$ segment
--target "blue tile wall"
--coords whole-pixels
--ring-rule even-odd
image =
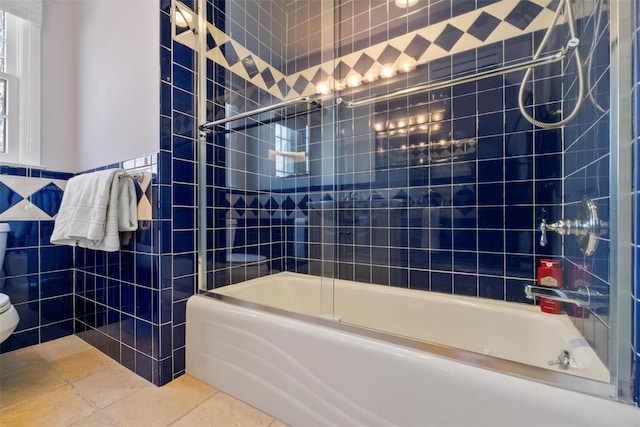
[[[71,247],[52,246],[49,241],[53,228],[53,217],[58,211],[64,184],[73,174],[24,168],[0,166],[0,186],[4,195],[0,199],[0,221],[9,223],[11,229],[8,235],[7,247],[0,285],[1,292],[8,295],[19,314],[20,321],[14,333],[0,345],[0,352],[5,352],[55,339],[73,333],[73,251]],[[37,184],[40,189],[30,195],[25,194],[23,184]],[[9,209],[19,203],[26,208],[16,212]],[[24,205],[28,200],[36,206]]]
[[[171,279],[161,275],[170,274],[171,260],[163,260],[169,267],[163,266],[162,247],[171,248],[162,242],[165,236],[160,231],[164,221],[171,218],[171,199],[169,194],[166,198],[157,197],[161,194],[158,171],[162,169],[162,156],[154,154],[105,167],[121,167],[127,169],[142,168],[151,172],[151,182],[144,190],[136,183],[139,197],[144,197],[151,202],[151,218],[139,220],[139,227],[129,242],[121,246],[121,250],[110,253],[75,247],[75,265],[73,271],[76,285],[74,300],[76,309],[75,322],[75,333],[92,345],[141,376],[157,385],[162,385],[173,379],[172,362],[172,300]],[[161,214],[168,210],[168,219]]]
[[[127,320],[135,321],[136,328],[127,333],[128,349],[136,342],[134,358],[132,350],[127,350],[127,364],[141,367],[143,376],[151,374],[156,384],[163,384],[185,372],[185,351],[186,299],[196,292],[196,223],[197,146],[195,86],[197,77],[196,54],[192,48],[176,42],[172,37],[171,1],[161,2],[160,71],[161,78],[160,135],[157,182],[153,186],[154,194],[157,198],[152,224],[152,250],[150,254],[138,254],[132,261],[149,264],[149,268],[143,268],[140,278],[145,283],[151,281],[151,287],[146,285],[127,288],[126,301]],[[130,336],[134,331],[147,337],[142,343]],[[194,2],[180,2],[189,9],[194,10]],[[147,364],[148,356],[152,365]]]
[[[75,333],[116,360],[157,385],[164,384],[173,378],[172,368],[171,295],[170,282],[160,277],[160,241],[165,236],[159,232],[159,206],[163,200],[152,196],[159,194],[157,180],[157,155],[151,155],[107,166],[98,169],[117,167],[149,170],[153,177],[150,185],[136,183],[139,213],[139,228],[129,243],[123,245],[121,251],[109,253],[75,247],[51,245],[49,241],[54,227],[54,217],[59,208],[65,183],[74,174],[3,167],[0,181],[7,196],[0,203],[0,221],[7,221],[10,226],[2,280],[2,292],[8,295],[21,317],[15,333],[0,346],[0,351],[5,352]],[[24,198],[26,185],[36,182],[40,190]],[[17,211],[12,206],[25,206],[27,200],[35,206]],[[165,202],[170,206],[171,199],[167,198]]]
[[[383,207],[371,208],[365,203],[359,207],[339,209],[337,228],[344,233],[338,239],[339,278],[351,279],[356,266],[375,268],[378,274],[362,274],[360,280],[397,286],[531,303],[524,298],[523,285],[534,280],[536,264],[541,257],[562,255],[558,239],[550,235],[550,244],[544,248],[536,245],[536,227],[544,207],[547,216],[556,218],[562,215],[560,186],[562,149],[559,132],[535,129],[523,119],[512,97],[511,87],[519,84],[523,73],[514,73],[499,79],[488,79],[409,98],[348,111],[338,109],[339,147],[337,193],[338,204],[354,191],[363,201],[379,194],[385,202]],[[540,33],[518,36],[517,41],[491,44],[422,66],[391,84],[396,90],[415,85],[427,72],[437,69],[438,78],[451,79],[460,68],[457,64],[473,63],[485,52],[494,52],[494,62],[482,65],[497,67],[503,65],[502,58],[515,58],[523,52],[530,52]],[[439,116],[423,132],[417,126],[408,133],[399,133],[393,130],[401,122],[435,114]],[[322,261],[321,252],[311,249],[310,270],[317,271]],[[370,230],[370,235],[359,241],[354,238],[357,229],[363,225]],[[370,168],[372,179],[360,180],[359,171]],[[541,110],[549,100],[539,96],[534,100]],[[360,217],[360,223],[341,222],[343,217]],[[346,93],[347,97],[361,98],[368,96],[355,91]],[[533,142],[544,138],[548,146],[536,146]],[[361,161],[375,156],[373,164]]]

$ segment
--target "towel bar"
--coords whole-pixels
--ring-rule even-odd
[[[119,174],[119,178],[127,177],[139,182],[143,182],[145,177],[143,172],[123,172]]]

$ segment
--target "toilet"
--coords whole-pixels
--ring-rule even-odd
[[[19,316],[15,308],[11,303],[9,296],[2,293],[0,293],[0,342],[4,341],[11,335],[18,325],[19,320]],[[5,223],[0,223],[0,269],[4,262],[4,259],[6,250],[7,238],[10,228],[9,224]],[[4,278],[0,279],[0,284],[3,284]]]
[[[226,219],[227,233],[227,240],[226,261],[228,266],[231,267],[232,282],[235,283],[266,275],[269,271],[266,257],[262,255],[239,253],[233,253],[233,249],[237,230],[237,219]]]

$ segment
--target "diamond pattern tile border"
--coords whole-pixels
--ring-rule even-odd
[[[4,183],[0,181],[0,214],[5,212],[20,202],[24,199],[20,194]]]
[[[506,40],[517,36],[546,28],[554,13],[553,0],[502,0],[491,2],[483,7],[424,28],[366,48],[340,58],[340,66],[336,73],[334,60],[286,76],[234,40],[212,24],[208,24],[208,57],[222,66],[280,99],[315,95],[317,82],[325,81],[332,87],[336,79],[345,80],[352,76],[363,77],[385,65],[392,65],[398,68],[408,61],[416,61],[420,64],[495,42]],[[198,41],[191,30],[176,35],[174,40],[195,49]],[[249,67],[241,58],[251,57],[253,62]],[[179,2],[176,7],[186,7]]]
[[[65,180],[4,175],[0,175],[0,221],[19,220],[54,220],[58,212],[66,185]],[[142,183],[135,182],[138,205],[138,220],[152,220],[152,206],[150,198],[150,191],[152,175],[152,169],[144,169],[145,177]]]
[[[52,217],[57,214],[62,200],[63,190],[53,183],[51,182],[30,196],[29,197],[29,201],[46,213]]]
[[[0,221],[17,220],[28,220],[41,219],[45,220],[54,218],[58,211],[66,181],[62,180],[54,180],[47,178],[39,178],[4,175],[0,175]]]
[[[227,212],[227,218],[233,218],[238,219],[245,218],[280,219],[303,218],[308,215],[308,203],[310,199],[306,193],[271,193],[256,195],[258,194],[247,194],[225,193],[225,201],[234,208]],[[329,197],[327,194],[325,198]]]

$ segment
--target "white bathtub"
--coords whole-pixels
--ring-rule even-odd
[[[187,307],[187,372],[295,426],[397,425],[404,426],[447,425],[640,425],[640,411],[635,407],[521,378],[527,376],[594,394],[613,393],[608,372],[566,316],[540,313],[537,308],[525,305],[450,296],[335,280],[335,288],[318,278],[290,273],[281,273],[216,290],[226,301],[202,295],[191,297]],[[547,361],[556,359],[561,350],[569,350],[572,357],[571,375],[548,369]],[[234,298],[297,313],[303,316],[233,304]],[[335,314],[342,322],[325,320],[328,293],[335,293]],[[412,339],[396,338],[371,331],[381,329]],[[366,326],[368,331],[347,324]],[[430,341],[439,345],[427,344],[416,340]]]

